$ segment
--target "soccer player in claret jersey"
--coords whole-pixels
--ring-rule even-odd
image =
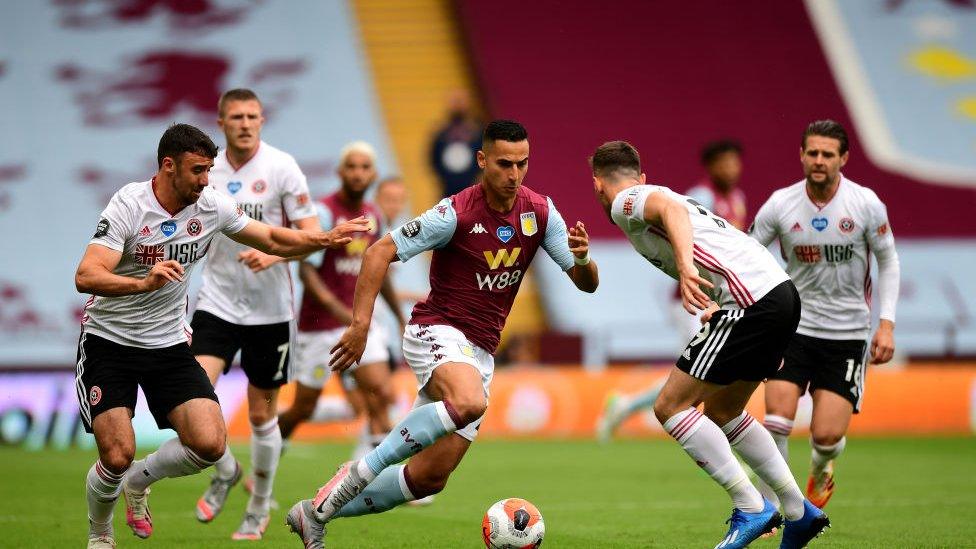
[[[365,217],[370,221],[370,230],[357,236],[342,249],[311,257],[301,265],[301,279],[305,286],[299,318],[296,345],[295,398],[291,407],[280,415],[281,433],[287,439],[297,426],[312,415],[323,387],[329,378],[329,353],[352,320],[353,297],[364,254],[384,233],[381,213],[375,205],[364,200],[365,194],[376,178],[376,152],[368,143],[358,141],[347,144],[340,153],[338,173],[341,185],[338,191],[322,199],[318,206],[320,223],[326,228],[346,219]],[[394,399],[385,329],[371,321],[363,357],[349,371],[366,412],[369,434],[365,452],[371,449],[387,435],[391,427],[389,411]],[[382,296],[398,316],[402,326],[404,322],[395,293],[387,275],[381,289]]]
[[[809,389],[813,400],[811,427],[812,463],[806,496],[819,507],[826,505],[834,490],[833,461],[843,451],[852,414],[859,411],[864,393],[865,363],[871,324],[871,252],[879,264],[880,321],[870,345],[871,364],[882,364],[890,360],[894,351],[894,324],[899,285],[899,264],[885,206],[873,191],[846,178],[839,172],[848,160],[848,137],[842,125],[830,120],[812,122],[804,131],[800,153],[805,179],[775,192],[758,212],[750,233],[765,246],[778,238],[792,279],[796,282],[804,306],[797,332],[786,351],[783,367],[767,382],[765,425],[777,442],[783,457],[787,457],[787,440],[793,426],[799,397]]]
[[[153,532],[147,499],[150,484],[163,478],[191,475],[213,464],[225,451],[226,429],[213,387],[189,348],[190,332],[184,318],[190,272],[219,233],[267,253],[284,256],[299,255],[350,242],[349,234],[366,229],[366,220],[354,219],[328,232],[291,230],[250,220],[231,199],[208,188],[208,174],[218,150],[208,136],[193,126],[178,123],[165,131],[158,145],[158,171],[152,180],[128,184],[118,191],[105,209],[74,277],[79,292],[92,294],[84,309],[77,358],[77,387],[82,420],[87,431],[93,433],[100,457],[88,472],[86,487],[90,528],[88,548],[115,548],[112,518],[114,505],[121,492],[126,496],[126,523],[143,539]],[[175,429],[179,437],[168,440],[147,457],[134,463],[135,441],[131,421],[137,398],[137,386],[141,386],[158,427]]]
[[[215,386],[221,373],[228,371],[237,352],[241,351],[241,366],[249,381],[247,389],[248,412],[251,429],[251,460],[253,485],[243,520],[232,539],[255,540],[261,538],[269,520],[270,499],[282,443],[277,420],[277,399],[279,388],[287,382],[293,312],[291,276],[284,258],[266,254],[221,236],[212,242],[203,270],[203,283],[191,325],[193,330],[192,351]],[[261,140],[260,133],[264,120],[260,99],[249,89],[234,89],[223,93],[218,104],[218,123],[225,135],[228,147],[216,159],[210,175],[210,187],[232,199],[251,218],[275,226],[293,225],[301,230],[319,230],[316,212],[311,202],[305,177],[293,157]],[[241,466],[228,448],[216,464],[210,487],[198,501],[195,510],[198,520],[209,523],[221,512],[230,488],[242,477]]]
[[[827,515],[805,500],[769,433],[743,409],[760,382],[775,373],[800,318],[800,300],[795,287],[770,253],[755,241],[690,198],[658,185],[646,185],[637,151],[627,142],[615,141],[599,146],[590,161],[597,198],[611,219],[627,235],[635,249],[653,265],[678,280],[685,309],[691,314],[704,310],[702,328],[689,343],[672,370],[653,408],[658,419],[695,462],[729,493],[734,505],[730,528],[719,546],[725,548],[744,547],[756,538],[778,526],[783,520],[773,504],[760,495],[733,454],[732,449],[777,493],[787,521],[781,548],[801,547],[828,525]],[[696,408],[704,403],[704,414]]]
[[[420,388],[415,407],[376,448],[359,461],[345,463],[313,498],[295,503],[286,520],[308,548],[324,548],[325,523],[335,518],[383,512],[405,502],[441,491],[474,439],[487,406],[489,385],[493,374],[493,354],[523,275],[541,246],[583,291],[594,292],[598,284],[597,266],[588,257],[588,238],[581,222],[568,230],[551,200],[521,185],[528,166],[529,150],[527,131],[515,121],[498,120],[488,123],[477,159],[484,172],[484,181],[441,201],[433,208],[383,238],[367,250],[356,289],[352,323],[333,350],[332,367],[339,372],[349,367],[363,354],[375,299],[390,263],[397,259],[404,261],[426,250],[434,250],[430,272],[431,292],[426,300],[417,304],[404,335],[404,357],[417,376]],[[413,455],[406,465],[396,464]]]

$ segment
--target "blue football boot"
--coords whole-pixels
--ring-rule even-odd
[[[782,517],[773,504],[768,500],[764,498],[764,509],[756,513],[746,513],[738,509],[734,509],[730,519],[725,522],[730,523],[730,528],[724,539],[714,549],[738,549],[747,547],[750,543],[764,534],[770,532],[782,524]]]
[[[804,514],[800,519],[793,521],[786,520],[780,549],[798,549],[803,547],[830,525],[827,515],[808,500],[804,500]]]

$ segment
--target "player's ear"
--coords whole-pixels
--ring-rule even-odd
[[[486,158],[485,153],[481,150],[480,149],[477,153],[476,157],[479,168],[484,169],[485,169],[486,165]]]
[[[847,151],[842,155],[840,157],[840,166],[841,168],[845,166],[849,158],[849,151]]]
[[[639,179],[641,184],[646,184],[646,174],[642,172],[640,175]]]

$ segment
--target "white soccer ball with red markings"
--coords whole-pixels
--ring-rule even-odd
[[[509,498],[495,503],[489,508],[484,517],[482,526],[484,543],[488,549],[533,549],[541,546],[545,532],[545,527],[541,512],[531,503],[521,498]]]

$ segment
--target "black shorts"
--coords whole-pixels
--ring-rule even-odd
[[[794,334],[799,322],[801,308],[799,295],[792,281],[787,280],[775,287],[759,300],[746,309],[717,311],[689,343],[676,365],[681,370],[698,379],[721,385],[727,385],[737,381],[761,381],[773,375],[780,366],[784,352]]]
[[[122,345],[83,331],[79,341],[76,370],[76,388],[84,427],[88,433],[92,433],[92,421],[100,413],[116,407],[124,407],[134,412],[137,400],[137,386],[141,387],[152,415],[160,429],[172,428],[167,418],[168,413],[180,404],[196,398],[206,398],[218,402],[217,397],[206,373],[194,357],[186,343],[155,349],[146,349]]]
[[[832,340],[796,334],[787,349],[784,358],[784,366],[771,379],[788,381],[796,384],[805,392],[808,388],[811,393],[818,389],[827,390],[843,397],[852,403],[855,413],[859,412],[864,389],[865,363],[867,342],[863,340]]]
[[[276,389],[287,383],[290,358],[291,322],[259,325],[239,325],[224,320],[209,312],[196,310],[190,323],[193,330],[191,349],[195,356],[207,355],[219,357],[225,361],[225,373],[229,370],[237,351],[241,350],[241,366],[251,384],[262,389]]]

